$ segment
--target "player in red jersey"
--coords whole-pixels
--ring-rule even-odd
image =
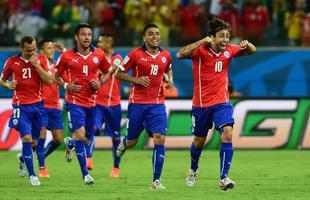
[[[35,39],[31,36],[24,36],[21,40],[21,52],[19,55],[11,57],[6,61],[0,80],[0,85],[14,91],[13,96],[13,114],[9,123],[9,127],[14,128],[19,131],[22,142],[22,153],[18,155],[19,163],[19,175],[24,177],[28,169],[29,179],[33,186],[37,186],[41,184],[34,171],[32,145],[36,146],[36,141],[40,135],[43,107],[43,103],[42,88],[43,82],[50,84],[52,83],[52,77],[47,71],[47,60],[45,56],[36,54],[36,47],[37,47]],[[8,80],[12,77],[11,81]]]
[[[86,158],[85,141],[88,143],[94,136],[95,116],[96,94],[102,83],[102,82],[99,78],[99,69],[103,74],[107,74],[110,66],[103,51],[94,47],[91,43],[92,39],[92,30],[89,24],[82,23],[77,26],[75,33],[75,37],[76,45],[72,48],[63,53],[60,57],[56,67],[57,70],[54,76],[58,84],[66,89],[66,96],[65,96],[69,130],[73,133],[73,138],[65,138],[64,142],[66,146],[66,158],[69,163],[72,159],[73,150],[75,150],[83,176],[84,182],[87,185],[95,183],[93,179],[89,174],[89,172],[86,166]],[[66,72],[68,76],[68,83],[64,82],[61,77]]]
[[[229,102],[228,79],[228,69],[233,57],[236,57],[248,54],[253,54],[256,50],[255,46],[246,40],[241,41],[239,45],[233,45],[229,43],[231,28],[229,24],[219,19],[214,19],[209,22],[208,27],[209,32],[208,36],[194,43],[181,48],[177,55],[180,58],[188,58],[192,59],[193,66],[194,88],[192,114],[192,132],[195,136],[190,150],[191,154],[191,167],[187,177],[186,182],[189,187],[193,187],[195,183],[196,179],[199,159],[209,130],[215,123],[215,128],[221,133],[220,159],[220,180],[219,185],[221,190],[232,189],[236,184],[228,178],[228,174],[232,160],[233,155],[232,136],[233,125],[234,123],[232,106]]]
[[[121,107],[120,86],[120,80],[116,79],[114,73],[118,66],[119,66],[123,59],[120,55],[115,52],[114,47],[114,37],[110,34],[102,34],[98,40],[98,48],[104,51],[111,66],[110,69],[110,79],[98,90],[98,94],[96,100],[96,117],[95,134],[100,135],[101,128],[104,122],[105,126],[105,134],[111,137],[112,141],[112,153],[114,161],[113,167],[110,173],[110,177],[119,177],[119,169],[120,157],[116,155],[116,149],[120,142],[121,117],[122,115]],[[93,166],[92,155],[94,145],[94,141],[90,141],[92,142],[86,147],[87,155],[87,168],[92,170]]]
[[[165,72],[167,75],[168,88],[173,87],[173,80],[171,64],[171,57],[169,52],[160,48],[160,32],[158,28],[155,24],[149,24],[145,26],[143,35],[144,45],[132,51],[126,56],[116,72],[116,77],[121,80],[127,81],[132,83],[130,91],[127,120],[127,134],[121,142],[117,149],[117,153],[120,157],[124,153],[126,148],[131,148],[136,144],[137,140],[144,128],[147,130],[153,139],[154,144],[153,165],[153,181],[150,187],[152,189],[165,189],[165,187],[161,184],[160,179],[165,156],[165,149],[164,145],[167,128],[167,116],[164,101],[164,97],[162,87]],[[130,70],[133,72],[131,76],[126,73]]]
[[[63,123],[62,110],[61,103],[59,97],[59,88],[57,84],[54,83],[49,85],[45,84],[43,85],[44,105],[44,111],[42,123],[42,127],[40,136],[36,150],[38,158],[39,168],[39,177],[49,178],[50,176],[45,165],[45,158],[51,153],[60,145],[62,141],[63,129]],[[46,39],[39,42],[39,46],[40,52],[46,56],[48,60],[48,72],[53,75],[55,70],[56,63],[54,60],[55,51],[56,49],[61,52],[65,51],[63,45],[59,42],[54,42],[48,39]],[[44,147],[46,137],[47,129],[51,131],[53,138],[47,145],[46,150]]]

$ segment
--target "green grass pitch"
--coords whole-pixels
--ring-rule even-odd
[[[264,150],[258,151],[251,150],[235,151],[234,158],[229,177],[236,182],[236,186],[233,190],[223,191],[218,189],[219,162],[218,151],[212,150],[204,150],[200,162],[200,166],[196,186],[189,189],[185,184],[185,178],[190,165],[189,151],[178,150],[167,150],[165,162],[161,181],[167,188],[163,191],[152,191],[148,188],[152,180],[152,151],[128,150],[121,161],[121,178],[112,178],[108,176],[112,166],[112,158],[111,151],[94,151],[94,169],[91,174],[95,180],[95,184],[91,186],[84,185],[81,176],[76,157],[70,164],[65,161],[63,151],[59,150],[49,156],[46,161],[51,178],[41,180],[42,185],[38,187],[32,187],[26,177],[22,178],[18,177],[17,168],[16,152],[0,151],[0,200],[7,200],[60,200],[65,199],[80,200],[99,200],[103,199],[130,200],[150,200],[155,199],[162,200],[166,199],[173,200],[189,199],[196,200],[200,199],[215,200],[227,199],[236,200],[291,200],[309,199],[310,167],[310,152],[294,150]]]

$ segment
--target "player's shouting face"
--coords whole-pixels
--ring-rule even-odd
[[[219,52],[220,52],[224,50],[226,46],[229,42],[230,38],[230,32],[228,30],[224,29],[221,30],[217,32],[216,33],[214,39],[213,37],[214,41],[213,42],[215,43],[215,47],[218,53]]]
[[[157,49],[159,45],[161,40],[160,37],[160,33],[159,29],[154,27],[151,27],[146,30],[143,38],[144,42],[148,47],[153,49]]]
[[[89,28],[88,28],[84,27],[86,28],[81,28],[77,34],[75,35],[75,39],[77,43],[78,47],[80,47],[84,49],[85,49],[89,48],[90,45],[92,40],[92,30]]]

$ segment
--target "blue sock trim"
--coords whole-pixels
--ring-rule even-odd
[[[201,148],[197,149],[194,144],[195,143],[192,143],[190,148],[191,164],[191,169],[195,171],[197,171],[197,170],[199,167],[199,161],[203,148]]]
[[[38,160],[39,168],[44,168],[45,166],[45,153],[44,149],[45,139],[41,138],[39,138],[38,143],[36,149],[37,156]]]
[[[220,178],[223,179],[227,177],[228,177],[229,172],[233,156],[233,152],[234,152],[233,148],[232,143],[221,143],[220,150]]]
[[[163,145],[154,145],[153,157],[152,161],[153,165],[153,181],[160,179],[162,171],[165,158],[165,146]]]
[[[86,154],[85,145],[85,141],[81,140],[76,140],[75,143],[75,147],[76,155],[78,159],[80,167],[83,177],[89,174],[88,170],[86,166]]]

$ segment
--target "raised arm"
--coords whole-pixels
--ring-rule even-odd
[[[188,57],[196,48],[202,44],[207,44],[212,42],[212,38],[208,36],[196,42],[185,46],[181,48],[177,54],[177,56],[179,59],[183,59]]]
[[[244,50],[245,50],[247,55],[250,55],[256,52],[256,47],[251,43],[246,40],[244,40],[240,42],[240,47]]]
[[[39,63],[39,61],[37,55],[35,54],[30,57],[30,61],[33,66],[34,66],[40,77],[42,81],[48,84],[54,83],[53,82],[53,78],[51,74],[50,74],[42,68],[42,67]]]

